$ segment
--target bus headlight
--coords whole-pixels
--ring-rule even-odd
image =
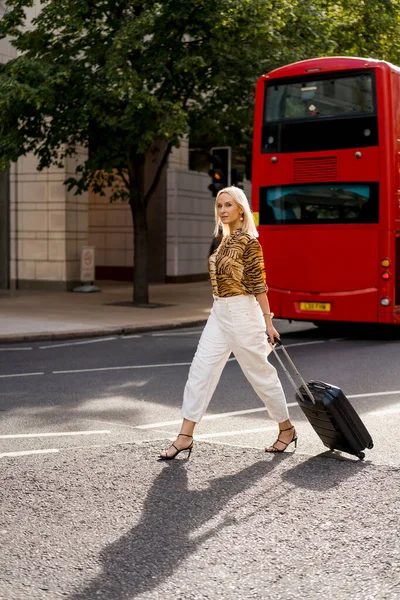
[[[386,297],[384,298],[382,298],[380,302],[382,306],[386,306],[385,307],[390,305],[390,299]]]

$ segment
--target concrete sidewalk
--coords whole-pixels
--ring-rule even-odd
[[[147,330],[203,324],[207,318],[212,304],[212,293],[210,283],[206,281],[186,284],[155,284],[150,286],[150,303],[157,305],[152,308],[138,308],[130,305],[133,293],[132,284],[116,282],[100,282],[100,293],[45,292],[41,291],[13,291],[0,293],[0,343],[52,339],[59,339],[142,332]]]

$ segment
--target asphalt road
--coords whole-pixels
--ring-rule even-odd
[[[317,378],[339,385],[352,400],[374,438],[375,445],[363,462],[344,455],[328,453],[296,407],[291,386],[281,375],[292,417],[299,433],[298,450],[278,456],[264,455],[263,447],[275,439],[275,428],[234,360],[228,362],[207,415],[197,430],[196,445],[190,461],[156,462],[157,451],[167,446],[179,427],[181,397],[190,362],[200,335],[199,329],[152,333],[129,337],[0,346],[0,453],[2,468],[0,531],[0,599],[17,600],[67,597],[71,600],[170,599],[308,598],[400,600],[399,484],[400,438],[397,434],[400,422],[400,334],[396,331],[363,326],[323,332],[310,325],[277,323],[289,352],[306,379]]]

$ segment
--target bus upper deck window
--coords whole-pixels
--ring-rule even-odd
[[[312,100],[315,96],[317,89],[317,87],[315,83],[312,83],[308,84],[304,84],[301,88],[301,96],[302,100]]]
[[[279,84],[267,85],[266,110],[266,122],[274,122],[291,119],[304,119],[318,115],[320,118],[370,113],[374,112],[374,78],[372,73],[352,73],[347,75],[340,74],[333,76],[310,80],[294,80]],[[316,106],[315,110],[308,111],[308,106],[311,102]]]
[[[359,148],[378,145],[378,117],[376,103],[376,91],[375,74],[372,69],[367,71],[354,71],[313,75],[308,78],[304,76],[265,82],[265,100],[261,147],[261,153],[271,153],[304,152],[351,148]]]

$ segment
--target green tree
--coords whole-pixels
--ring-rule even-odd
[[[81,147],[88,148],[88,158],[79,167],[75,176],[66,182],[77,194],[89,189],[102,194],[108,185],[114,188],[113,198],[127,199],[131,207],[134,231],[134,303],[148,303],[148,244],[147,207],[172,147],[197,123],[204,123],[205,115],[224,129],[230,124],[231,131],[243,129],[249,120],[254,82],[260,70],[265,39],[272,39],[282,20],[282,8],[275,10],[271,0],[105,0],[51,0],[43,2],[41,10],[27,30],[25,8],[33,5],[33,0],[8,0],[9,11],[0,23],[0,37],[10,36],[20,55],[0,68],[0,166],[4,168],[21,156],[33,151],[38,159],[39,169],[62,164],[66,157],[76,154]],[[152,183],[145,189],[144,171],[146,159],[157,153],[158,166]]]
[[[399,38],[400,16],[400,0],[342,0],[340,3],[329,2],[327,12],[330,22],[330,34],[335,42],[335,47],[340,50],[341,54],[352,56],[369,57],[399,64],[400,60],[400,42]]]

